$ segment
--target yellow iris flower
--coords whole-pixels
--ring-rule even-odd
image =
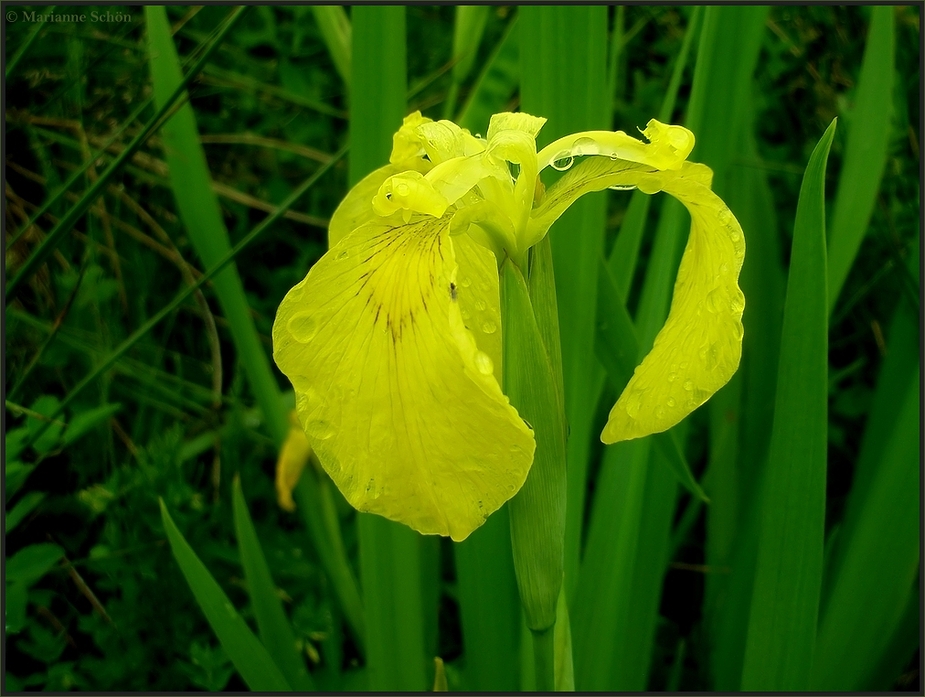
[[[673,427],[729,380],[740,362],[744,299],[737,282],[744,255],[743,231],[729,209],[710,189],[712,173],[707,166],[685,162],[695,142],[688,129],[651,121],[643,132],[648,144],[621,132],[587,131],[562,138],[537,152],[535,137],[546,120],[523,113],[495,114],[483,139],[448,121],[434,122],[417,112],[407,117],[394,137],[390,163],[365,177],[349,192],[332,217],[329,230],[330,249],[281,303],[273,328],[274,359],[295,387],[297,415],[320,462],[353,507],[399,521],[425,534],[442,534],[461,541],[521,488],[533,461],[534,435],[501,390],[501,327],[498,265],[508,256],[523,269],[528,249],[542,239],[555,220],[583,193],[611,188],[670,193],[686,206],[692,217],[691,234],[681,263],[668,320],[611,412],[601,438],[606,443],[640,437]],[[548,165],[566,173],[546,191],[538,175]]]

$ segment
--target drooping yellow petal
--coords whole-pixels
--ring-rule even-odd
[[[695,139],[691,131],[681,126],[664,124],[652,118],[642,132],[650,143],[645,143],[620,131],[591,131],[575,133],[558,139],[545,147],[537,154],[538,166],[540,170],[548,166],[563,170],[571,166],[573,159],[578,156],[595,155],[608,156],[615,160],[624,160],[649,165],[659,170],[678,170],[694,147]]]
[[[532,433],[501,392],[490,356],[480,348],[465,325],[457,298],[462,279],[446,218],[427,218],[396,227],[372,222],[355,230],[328,252],[282,302],[273,327],[274,359],[296,388],[298,416],[320,461],[352,506],[407,524],[422,533],[447,535],[461,541],[521,488],[531,464],[535,446]]]
[[[737,283],[744,257],[745,243],[741,227],[727,206],[703,181],[709,170],[701,165],[685,165],[679,173],[666,173],[659,182],[662,190],[676,197],[686,206],[692,218],[691,233],[679,268],[669,315],[650,352],[639,366],[611,412],[601,437],[604,444],[633,439],[669,429],[706,401],[730,379],[739,365],[743,332],[741,319],[744,307],[744,297]],[[654,188],[651,180],[647,188]]]
[[[311,455],[311,447],[298,419],[297,413],[293,410],[289,415],[290,427],[286,438],[281,448],[276,467],[275,483],[279,506],[290,513],[296,509],[292,494]]]

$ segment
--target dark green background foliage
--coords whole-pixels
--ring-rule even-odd
[[[206,270],[178,213],[160,135],[156,132],[107,184],[101,196],[6,301],[6,690],[148,691],[246,689],[187,587],[165,537],[157,499],[161,497],[181,532],[246,620],[254,620],[236,542],[231,505],[232,477],[237,476],[306,665],[329,689],[362,689],[362,656],[301,517],[279,510],[272,481],[277,450],[211,285],[183,301],[57,414],[57,406],[122,342]],[[108,11],[118,22],[25,22],[24,16],[43,7],[5,5],[20,21],[6,21],[6,284],[154,113],[154,107],[132,115],[152,93],[144,10],[125,6],[56,8],[55,12]],[[250,7],[190,86],[190,100],[231,244],[236,244],[347,142],[349,95],[310,7]],[[895,71],[886,162],[866,236],[830,315],[826,530],[831,542],[842,524],[897,306],[919,309],[918,251],[920,207],[919,8],[895,7]],[[757,149],[728,148],[730,172],[759,171],[768,176],[783,268],[787,268],[803,171],[823,131],[838,116],[826,173],[828,220],[848,141],[871,14],[869,7],[776,6],[767,15],[749,98]],[[705,566],[706,511],[685,494],[678,498],[671,558],[665,573],[647,688],[705,690],[721,688],[711,656],[713,625],[705,599],[708,574],[729,572]],[[325,225],[347,187],[347,162],[341,160],[236,260],[252,318],[267,356],[271,324],[280,300],[327,248]],[[626,42],[616,59],[611,128],[632,132],[658,114],[694,8],[630,6],[606,11]],[[408,105],[435,119],[444,118],[450,92],[457,114],[473,95],[518,9],[491,6],[470,76],[457,87],[452,84],[453,7],[412,6],[406,12]],[[451,688],[467,685],[452,544],[440,541],[439,633],[431,645],[446,662]],[[919,690],[917,604],[912,601],[871,688]],[[179,57],[189,71],[231,8],[168,7]],[[516,63],[509,51],[498,56],[491,92],[476,94],[496,112],[520,107]],[[692,417],[686,454],[697,479],[704,475],[709,447],[707,408]],[[336,505],[347,555],[357,571],[357,517],[338,495]],[[26,223],[89,157],[105,146],[104,154],[30,227]],[[607,249],[626,217],[628,196],[613,194],[607,200]],[[696,62],[687,60],[672,118],[684,124]],[[600,470],[601,448],[593,446],[587,488],[593,493]],[[632,314],[640,302],[644,274],[637,272],[626,303]],[[651,234],[642,240],[640,270],[654,253]]]

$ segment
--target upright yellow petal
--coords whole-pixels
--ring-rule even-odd
[[[501,392],[491,357],[477,345],[462,316],[457,296],[463,279],[445,219],[423,219],[396,228],[374,222],[360,227],[331,249],[283,300],[273,327],[274,359],[296,388],[298,414],[320,462],[353,506],[409,525],[421,533],[448,535],[457,541],[465,538],[520,489],[531,465],[535,446],[532,433]]]
[[[604,444],[640,437],[669,429],[706,401],[730,379],[739,365],[743,332],[741,319],[744,307],[744,297],[737,283],[744,257],[745,243],[741,227],[727,206],[703,183],[708,170],[701,165],[685,164],[680,173],[671,173],[659,180],[659,188],[679,199],[689,211],[692,219],[690,236],[679,268],[669,315],[650,352],[637,369],[611,412],[601,437]],[[654,188],[655,174],[646,188]]]

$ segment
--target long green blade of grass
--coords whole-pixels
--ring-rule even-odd
[[[160,504],[162,521],[171,549],[199,605],[228,656],[249,688],[254,691],[270,692],[291,691],[291,687],[264,645],[260,642],[237,612],[227,596],[186,541],[172,520],[162,500]]]
[[[575,646],[576,689],[582,690],[645,690],[670,537],[670,528],[677,490],[675,475],[650,445],[654,440],[644,439],[642,445],[618,444],[606,447],[592,506],[589,531],[574,603],[573,639]],[[665,197],[636,318],[640,355],[649,349],[669,310],[672,282],[681,256],[685,213],[680,204]]]
[[[550,230],[562,340],[562,351],[566,416],[570,429],[568,445],[568,500],[566,512],[566,584],[571,598],[578,572],[588,462],[592,440],[591,426],[596,405],[588,397],[596,381],[597,362],[588,356],[588,348],[594,345],[596,312],[597,274],[602,253],[606,199],[601,196],[589,196],[573,205]],[[606,94],[607,40],[606,8],[602,6],[524,6],[520,8],[521,78],[522,110],[549,119],[540,135],[541,145],[563,135],[584,130],[608,128],[608,99]]]
[[[274,659],[287,680],[297,691],[311,691],[316,688],[297,650],[296,640],[285,614],[242,493],[240,479],[237,475],[234,479],[232,501],[236,536],[252,605],[261,641]]]
[[[858,252],[872,214],[877,194],[886,163],[890,136],[895,70],[894,6],[882,5],[871,9],[871,22],[855,99],[854,109],[847,124],[847,137],[843,167],[839,180],[831,226],[828,260],[829,272],[828,300],[831,313]]]
[[[748,249],[740,280],[747,302],[741,371],[742,401],[737,460],[732,468],[727,458],[715,458],[718,468],[709,470],[704,485],[715,499],[707,512],[707,565],[712,569],[731,569],[731,573],[712,573],[707,576],[705,606],[709,617],[712,649],[711,662],[714,689],[725,692],[738,689],[754,578],[755,543],[754,501],[771,434],[785,285],[785,279],[774,205],[766,173],[754,167],[732,165],[727,182],[729,202],[746,233]],[[757,161],[754,128],[750,125],[743,134],[743,151],[749,160]],[[723,413],[710,415],[722,419]]]
[[[352,72],[351,57],[351,50],[352,42],[350,21],[343,6],[335,5],[313,5],[311,7],[329,53],[342,80],[349,86]]]
[[[756,572],[745,651],[742,690],[799,690],[808,688],[814,646],[822,577],[827,445],[827,389],[828,341],[824,190],[826,161],[835,130],[834,120],[815,148],[806,169],[798,203],[784,317],[773,430],[763,495]]]
[[[483,68],[458,117],[458,124],[474,133],[486,133],[490,116],[504,110],[505,106],[517,89],[520,70],[520,43],[517,30],[518,20],[516,14],[509,22],[501,39]]]
[[[891,684],[876,684],[875,666],[883,662],[887,650],[902,651],[911,656],[910,646],[888,649],[890,640],[903,620],[908,594],[919,568],[920,531],[919,526],[920,395],[919,324],[917,313],[908,300],[900,299],[888,336],[887,353],[880,375],[862,442],[851,493],[828,559],[812,683],[813,689],[836,690],[889,689]],[[909,267],[916,278],[918,254],[911,254]]]
[[[20,268],[18,272],[6,288],[6,298],[9,303],[18,289],[52,253],[60,240],[77,222],[102,193],[115,174],[138,150],[145,141],[161,126],[166,115],[183,93],[186,87],[200,72],[227,35],[240,19],[247,8],[239,6],[230,15],[200,58],[179,83],[173,92],[165,96],[162,105],[139,133],[110,165],[97,179],[88,190],[47,235],[45,239]],[[90,159],[86,164],[86,168],[90,167],[95,160]],[[66,190],[63,186],[58,195],[63,195]]]
[[[436,620],[431,607],[425,607],[423,569],[426,544],[433,544],[405,526],[369,514],[359,514],[361,580],[366,617],[368,689],[384,691],[420,691],[431,685],[432,659],[426,655],[426,625]],[[357,6],[352,9],[352,74],[350,84],[350,156],[349,179],[352,184],[388,161],[392,135],[400,125],[406,109],[406,43],[404,7]]]
[[[216,197],[211,187],[211,178],[191,105],[186,102],[161,129],[172,187],[184,225],[197,252],[206,267],[211,267],[230,250],[231,244]],[[267,355],[260,343],[240,278],[234,266],[229,266],[214,277],[213,283],[231,331],[239,356],[266,421],[266,425],[277,445],[284,440],[288,426],[280,392]],[[165,9],[162,5],[145,7],[150,48],[150,61],[156,101],[163,105],[182,82],[182,76]]]
[[[482,5],[461,5],[456,7],[455,16],[452,54],[453,68],[451,74],[451,85],[444,107],[444,118],[451,119],[454,114],[459,90],[462,84],[472,69],[490,11],[490,7]]]

